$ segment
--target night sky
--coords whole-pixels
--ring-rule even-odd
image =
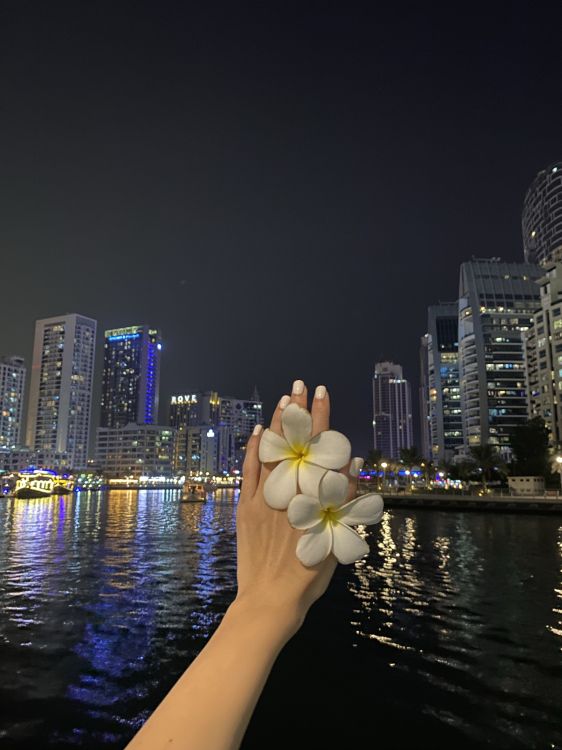
[[[257,383],[268,411],[294,378],[327,385],[335,401],[334,426],[351,435],[356,453],[368,449],[371,438],[371,380],[374,361],[385,357],[403,364],[412,384],[417,417],[418,351],[428,304],[457,297],[459,263],[473,256],[523,260],[520,220],[523,195],[537,171],[562,157],[562,10],[553,3],[457,4],[308,3],[40,2],[4,0],[0,7],[0,229],[2,309],[0,353],[31,355],[34,319],[75,311],[97,319],[100,329],[146,322],[163,329],[162,404],[171,393],[213,388],[226,395],[249,396]]]

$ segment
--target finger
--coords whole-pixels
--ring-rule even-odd
[[[296,403],[303,408],[307,408],[308,403],[307,400],[308,395],[306,386],[302,380],[295,380],[293,383],[291,397],[291,402]]]
[[[286,406],[290,403],[291,399],[290,395],[285,395],[281,397],[275,410],[271,420],[270,429],[275,432],[281,435],[282,433],[282,428],[281,419],[282,413]]]
[[[243,484],[240,499],[241,502],[252,497],[255,493],[258,486],[260,476],[259,445],[263,429],[261,424],[257,424],[254,428],[253,432],[248,441],[242,471]]]
[[[319,385],[315,390],[311,411],[312,417],[312,433],[315,435],[321,432],[329,429],[330,403],[329,396],[326,387],[323,385]]]

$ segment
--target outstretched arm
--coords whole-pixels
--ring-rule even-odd
[[[240,744],[254,708],[275,660],[284,645],[300,627],[310,606],[326,589],[336,566],[333,554],[317,566],[306,568],[297,559],[295,549],[301,533],[289,525],[286,513],[269,508],[264,499],[263,485],[272,467],[259,465],[258,451],[261,434],[258,429],[249,440],[243,472],[244,479],[237,510],[238,593],[213,636],[131,742],[126,750],[158,750],[166,748],[185,750],[236,750]],[[329,397],[321,385],[316,391],[312,406],[313,433],[329,429]],[[281,434],[281,411],[291,401],[307,407],[307,393],[301,381],[295,381],[292,397],[284,396],[273,415],[271,429]]]

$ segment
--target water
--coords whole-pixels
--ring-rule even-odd
[[[303,628],[287,646],[275,666],[250,725],[243,748],[253,750],[271,747],[318,748],[562,748],[562,517],[531,515],[392,510],[368,535],[372,554],[355,566],[339,567],[328,594],[313,608]],[[235,593],[235,497],[226,490],[207,504],[181,504],[175,491],[113,491],[107,495],[86,493],[54,499],[0,501],[0,748],[122,748],[211,634]]]

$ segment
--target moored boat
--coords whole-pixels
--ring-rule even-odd
[[[28,472],[20,472],[17,479],[13,495],[17,498],[33,498],[48,497],[54,494],[55,479],[56,475],[52,472],[35,470]]]
[[[199,484],[186,482],[184,486],[181,501],[186,503],[205,502],[206,498],[206,488],[204,484]]]
[[[58,495],[71,494],[74,489],[74,481],[73,477],[69,476],[56,476],[54,479],[54,488],[53,494]]]
[[[13,495],[18,498],[35,498],[55,496],[67,494],[71,494],[74,489],[74,480],[72,476],[66,475],[59,475],[54,472],[47,470],[31,470],[18,473]]]

